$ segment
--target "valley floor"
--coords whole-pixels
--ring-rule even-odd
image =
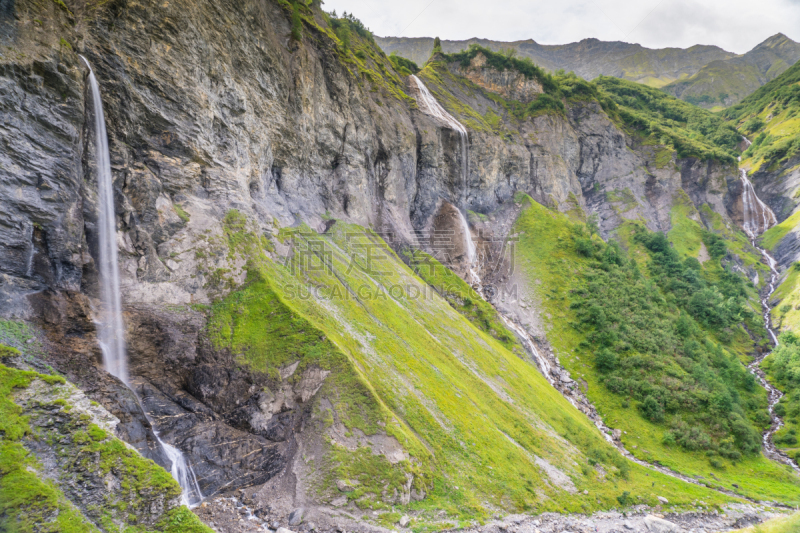
[[[659,508],[652,509],[646,506],[636,506],[625,513],[615,512],[601,512],[589,516],[546,513],[536,516],[512,515],[481,525],[459,530],[465,533],[600,533],[633,532],[720,533],[759,525],[763,523],[791,527],[795,518],[788,518],[773,509],[758,505],[739,504],[726,507],[723,511],[677,513],[662,513]],[[254,514],[252,509],[242,502],[254,503],[245,493],[240,493],[241,498],[215,498],[206,502],[194,511],[219,533],[264,533],[285,528],[281,533],[318,531],[327,532],[347,532],[370,533],[388,530],[370,524],[345,511],[323,508],[306,511],[303,523],[295,526],[288,526],[289,517],[277,517],[258,511]],[[775,532],[789,532],[793,529],[776,529]]]

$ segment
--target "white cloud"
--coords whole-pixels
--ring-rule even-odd
[[[509,0],[493,3],[475,0],[325,0],[324,9],[352,12],[378,35],[391,36],[439,36],[446,39],[463,39],[478,37],[507,41],[531,38],[543,44],[560,44],[577,41],[587,37],[640,43],[651,48],[686,47],[696,44],[713,44],[741,54],[775,33],[781,32],[800,42],[800,0],[552,0]]]

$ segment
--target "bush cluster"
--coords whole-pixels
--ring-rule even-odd
[[[649,255],[648,279],[617,242],[603,243],[584,230],[578,230],[574,237],[576,252],[592,259],[583,287],[573,292],[572,306],[578,319],[577,327],[587,334],[582,348],[594,352],[596,369],[608,390],[623,397],[628,404],[635,403],[640,416],[667,427],[665,442],[690,450],[702,450],[733,459],[760,451],[760,435],[751,418],[763,423],[768,416],[759,406],[754,394],[757,388],[756,380],[737,359],[713,339],[739,324],[749,312],[745,307],[744,279],[731,272],[712,278],[695,258],[681,260],[664,235],[640,229],[634,236],[634,241],[643,244]],[[724,255],[723,245],[714,241],[714,254]]]
[[[406,76],[418,73],[420,69],[414,61],[410,60],[392,53],[389,57],[389,59],[394,69],[399,73]]]

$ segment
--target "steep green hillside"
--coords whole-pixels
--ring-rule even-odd
[[[800,63],[797,63],[783,74],[762,87],[739,104],[725,111],[723,116],[736,124],[740,131],[751,140],[752,144],[743,154],[743,166],[747,166],[753,171],[760,169],[776,169],[800,151]]]
[[[779,346],[775,348],[772,354],[763,361],[762,367],[768,375],[773,383],[786,393],[775,407],[775,413],[783,418],[785,426],[775,434],[773,442],[795,460],[800,460],[800,447],[797,433],[800,428],[800,337],[789,330],[779,336]]]
[[[629,123],[639,125],[640,130],[665,144],[671,144],[681,157],[712,158],[732,163],[740,138],[736,130],[719,117],[711,113],[681,101],[658,90],[623,80],[607,77],[600,77],[595,83],[623,109],[630,118],[626,117]]]
[[[744,55],[729,59],[713,61],[688,78],[674,82],[661,89],[692,104],[707,108],[725,107],[738,103],[766,83],[776,78],[794,64],[800,57],[800,44],[788,39],[783,33],[771,37]]]
[[[743,279],[719,263],[726,244],[696,231],[713,253],[703,266],[697,260],[681,258],[666,243],[665,237],[645,232],[632,222],[619,228],[620,245],[604,243],[581,226],[570,223],[567,218],[531,201],[513,229],[522,236],[518,245],[527,279],[541,301],[548,339],[563,364],[582,385],[609,427],[623,429],[622,439],[627,449],[642,460],[659,462],[713,486],[721,486],[755,498],[775,498],[796,501],[800,498],[800,477],[767,459],[759,451],[758,431],[768,423],[766,394],[749,376],[744,367],[754,343],[740,324],[742,317],[757,327],[758,315],[748,310],[748,302],[756,296]]]
[[[477,296],[461,282],[444,291],[443,284],[450,274],[439,264],[416,253],[412,265],[433,287],[427,285],[372,231],[337,221],[325,235],[307,229],[283,230],[281,238],[294,247],[293,259],[281,265],[266,257],[270,246],[236,215],[228,215],[228,238],[233,250],[248,260],[248,282],[209,310],[209,334],[215,344],[240,354],[240,363],[271,374],[298,360],[300,369],[318,368],[329,373],[319,394],[322,399],[314,408],[317,438],[325,453],[308,459],[315,465],[311,477],[323,502],[338,495],[333,480],[345,478],[358,484],[347,496],[363,508],[387,508],[380,495],[402,487],[413,478],[413,490],[427,493],[425,500],[410,505],[424,512],[413,527],[447,527],[502,511],[560,511],[583,512],[620,506],[617,497],[628,491],[632,502],[656,504],[658,494],[683,507],[699,499],[708,503],[726,501],[726,497],[655,474],[623,459],[603,438],[590,421],[571,406],[538,372],[485,305],[467,303]],[[371,453],[364,439],[348,444],[342,434],[376,438],[384,434],[396,439],[406,452],[399,461]],[[380,516],[389,526],[397,517],[391,513]],[[432,510],[444,509],[449,516],[436,519]],[[450,303],[439,295],[447,291]]]

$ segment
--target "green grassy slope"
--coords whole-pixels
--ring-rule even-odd
[[[743,155],[742,165],[753,171],[760,169],[777,169],[800,151],[800,63],[797,63],[785,72],[759,89],[740,103],[726,110],[722,115],[735,124],[740,131],[750,139],[753,143]]]
[[[673,82],[660,89],[691,104],[707,108],[726,107],[732,103],[737,103],[762,85],[762,78],[761,74],[756,66],[742,61],[737,62],[729,61],[715,61],[705,66],[697,73],[689,78]]]
[[[693,450],[681,445],[680,418],[686,423],[691,413],[679,403],[671,409],[667,403],[663,415],[648,416],[647,396],[637,393],[630,396],[613,392],[606,382],[606,375],[598,369],[596,357],[605,341],[591,333],[573,306],[587,276],[597,277],[597,259],[586,257],[577,250],[576,236],[581,232],[563,216],[532,202],[517,221],[514,232],[520,232],[521,240],[517,245],[530,287],[535,287],[543,303],[542,316],[546,318],[548,340],[574,379],[584,381],[588,396],[609,426],[623,430],[623,442],[634,455],[648,461],[656,461],[714,486],[721,486],[751,497],[796,502],[800,499],[800,478],[783,467],[769,461],[759,453],[740,451],[741,455],[722,453],[712,447]],[[736,326],[721,339],[701,324],[695,334],[707,337],[713,352],[720,353],[716,345],[720,344],[725,358],[720,360],[721,367],[711,366],[692,377],[692,365],[678,356],[684,349],[678,348],[674,359],[663,359],[670,351],[653,358],[640,348],[625,348],[616,356],[645,366],[624,364],[625,368],[641,368],[649,378],[661,377],[649,385],[654,391],[661,387],[683,394],[692,394],[693,383],[724,373],[734,372],[746,381],[742,361],[753,342]],[[645,298],[639,311],[630,308],[626,313],[637,313],[652,324],[643,328],[655,335],[664,330],[656,323],[678,320],[675,297],[658,290],[665,303],[653,309],[653,297]],[[743,381],[733,389],[750,421],[751,432],[765,422],[763,414],[766,403],[764,392],[756,387],[747,393],[748,385]],[[636,261],[641,276],[649,276],[650,255],[634,237],[637,231],[633,223],[619,228],[619,239],[629,248],[627,256]],[[627,329],[617,332],[617,341],[631,342],[632,317],[620,321]],[[705,266],[701,276],[713,284],[721,268]],[[590,248],[602,256],[608,247],[594,237]],[[657,319],[652,310],[663,307],[663,315]],[[714,426],[714,420],[699,421],[695,424]],[[612,286],[629,287],[631,282],[619,282]],[[614,326],[605,328],[614,339]],[[639,296],[622,300],[633,304]],[[623,378],[623,383],[635,377],[635,373]],[[670,344],[666,341],[655,343],[665,348]],[[615,301],[609,293],[602,300]],[[692,400],[679,400],[689,406]]]
[[[800,514],[796,514],[788,517],[778,517],[761,524],[736,531],[732,533],[795,533],[800,530]]]
[[[688,78],[677,81],[665,86],[663,90],[690,103],[704,107],[725,107],[738,103],[767,82],[777,77],[794,64],[800,57],[800,45],[782,34],[778,34],[769,38],[742,56],[721,60],[713,61]]]
[[[359,481],[359,489],[347,495],[363,508],[388,509],[379,494],[401,487],[412,474],[415,491],[425,491],[428,497],[410,506],[424,511],[414,528],[441,528],[487,517],[496,512],[531,511],[585,512],[620,506],[617,497],[628,491],[634,503],[656,504],[660,494],[682,508],[700,500],[710,504],[726,502],[727,497],[650,472],[623,459],[604,439],[590,422],[549,385],[534,366],[478,327],[488,324],[475,316],[471,306],[452,305],[421,279],[371,231],[338,222],[323,236],[309,230],[283,231],[283,237],[294,246],[293,260],[280,265],[265,256],[266,244],[240,224],[227,230],[231,245],[249,260],[247,284],[210,308],[209,333],[214,344],[240,354],[240,364],[271,374],[287,364],[300,360],[297,376],[306,368],[317,367],[331,372],[319,394],[321,400],[314,409],[327,453],[315,467],[315,489],[322,500],[337,496],[332,480],[344,478]],[[373,435],[385,432],[398,440],[409,454],[408,459],[393,464],[363,448],[351,450],[335,442],[330,433],[339,423],[349,432]],[[433,517],[438,508],[449,513],[444,522]],[[440,285],[441,277],[425,272],[420,275]],[[390,526],[392,513],[375,520]],[[490,316],[488,332],[498,334]],[[415,267],[421,271],[428,264],[416,262]],[[499,338],[513,348],[516,343],[503,338]]]

